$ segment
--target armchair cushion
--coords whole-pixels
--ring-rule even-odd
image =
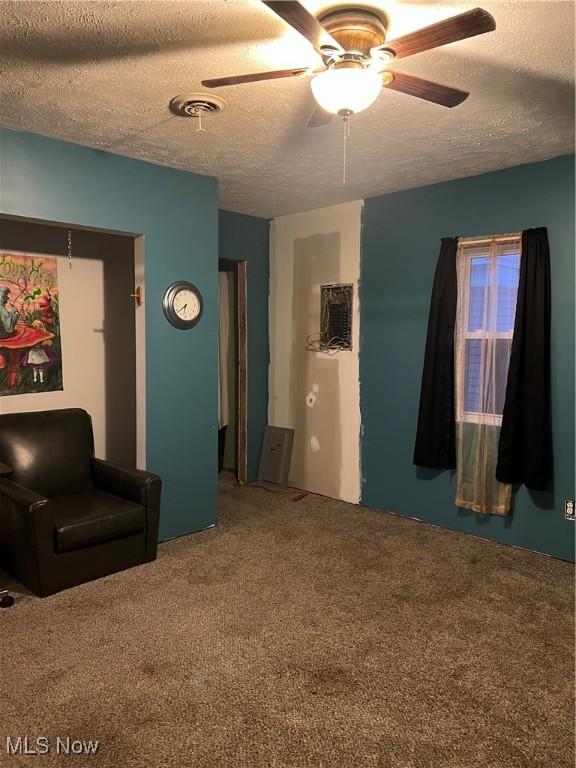
[[[146,512],[143,506],[98,490],[52,498],[55,528],[55,547],[58,554],[102,543],[144,531],[146,524]]]

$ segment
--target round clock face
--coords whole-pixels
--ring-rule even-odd
[[[176,294],[174,298],[174,310],[178,318],[184,322],[188,322],[196,319],[200,313],[201,307],[197,294],[189,289],[181,289]]]
[[[163,310],[167,319],[174,327],[185,330],[192,328],[200,319],[203,309],[203,304],[202,297],[199,291],[193,284],[186,281],[177,281],[169,286],[165,292],[163,300]]]

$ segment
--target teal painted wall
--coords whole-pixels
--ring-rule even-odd
[[[145,239],[146,362],[147,468],[163,477],[163,489],[160,540],[202,529],[217,521],[217,307],[218,213],[216,180],[33,135],[0,129],[0,209],[3,213],[88,227],[143,234]],[[198,286],[204,296],[204,317],[192,331],[178,331],[165,322],[160,305],[165,288],[176,279],[189,279]]]
[[[219,256],[226,259],[247,261],[248,305],[247,309],[248,335],[248,479],[252,481],[257,478],[263,435],[267,420],[268,392],[269,343],[268,324],[269,272],[269,225],[268,220],[220,210],[219,219]]]
[[[490,539],[574,560],[574,524],[563,519],[564,498],[574,498],[574,374],[575,362],[574,317],[574,156],[565,156],[548,161],[369,199],[365,201],[360,295],[361,309],[361,339],[360,370],[361,382],[363,503]],[[534,493],[521,486],[515,495],[513,512],[510,517],[482,516],[454,508],[455,478],[452,472],[437,473],[413,467],[412,460],[431,287],[441,238],[447,236],[470,236],[512,232],[546,225],[551,249],[552,297],[552,373],[553,485],[548,493]]]

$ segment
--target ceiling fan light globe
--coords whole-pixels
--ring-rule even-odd
[[[311,82],[311,88],[315,99],[322,109],[333,114],[361,112],[373,104],[382,89],[382,79],[380,74],[374,70],[357,68],[340,68],[338,69],[329,69],[316,75]]]

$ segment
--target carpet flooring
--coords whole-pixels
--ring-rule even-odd
[[[387,514],[311,495],[301,501],[222,483],[219,527],[160,545],[158,561],[40,600],[18,589],[16,606],[0,612],[0,762],[2,766],[130,768],[570,768],[574,765],[574,590],[572,565]],[[30,750],[39,736],[49,737],[48,755],[8,755],[6,737],[28,736]],[[89,756],[57,754],[66,739],[100,741],[97,754]]]

